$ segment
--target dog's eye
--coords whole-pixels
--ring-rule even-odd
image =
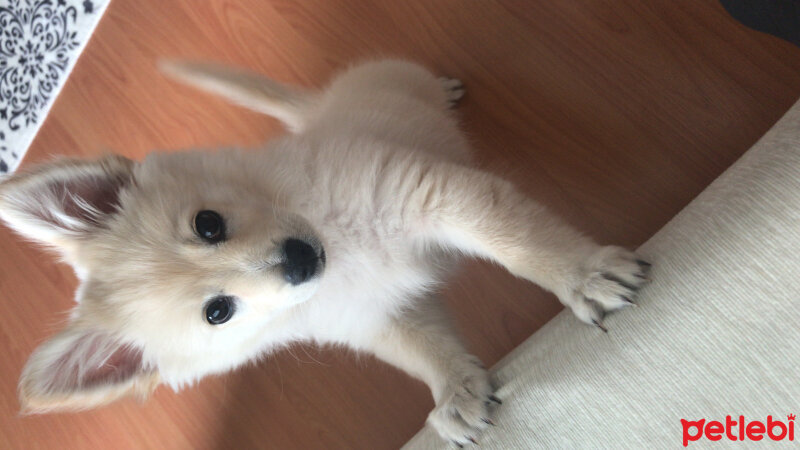
[[[227,322],[233,315],[235,308],[232,298],[227,296],[219,296],[210,300],[205,307],[205,314],[207,322],[212,325],[218,325]]]
[[[217,212],[209,210],[202,210],[195,217],[194,223],[196,233],[204,240],[211,243],[216,243],[225,240],[225,225],[222,217]]]

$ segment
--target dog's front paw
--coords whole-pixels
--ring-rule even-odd
[[[571,280],[566,292],[560,296],[563,303],[571,308],[574,314],[582,321],[594,325],[607,332],[603,324],[603,320],[607,312],[634,305],[636,293],[648,280],[647,275],[650,265],[635,254],[622,248],[613,246],[606,246],[593,253],[587,260],[583,261],[578,272]]]
[[[450,441],[460,447],[472,443],[477,444],[477,438],[481,431],[493,423],[490,418],[490,404],[500,404],[501,402],[493,393],[487,372],[477,358],[472,357],[452,372],[450,379],[437,400],[437,405],[428,417],[428,422],[445,440]]]

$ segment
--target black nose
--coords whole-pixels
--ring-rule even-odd
[[[316,271],[319,259],[313,247],[305,241],[291,238],[286,240],[283,245],[283,249],[285,254],[284,273],[285,279],[293,285],[297,285],[307,281],[312,278]]]

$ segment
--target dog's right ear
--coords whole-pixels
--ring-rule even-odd
[[[90,237],[92,233],[105,226],[105,222],[117,209],[120,192],[132,182],[133,161],[120,156],[110,155],[94,161],[72,160],[68,159],[40,165],[30,170],[12,175],[0,184],[0,217],[14,230],[27,237],[52,246],[66,252],[80,240]]]
[[[132,395],[142,400],[148,397],[159,384],[158,371],[144,364],[141,349],[121,341],[109,334],[81,323],[73,323],[64,330],[44,343],[31,355],[21,375],[19,385],[19,396],[23,413],[43,413],[51,411],[79,410],[97,407],[109,403],[125,396]]]

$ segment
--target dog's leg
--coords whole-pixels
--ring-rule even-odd
[[[488,258],[501,264],[514,274],[534,282],[551,291],[583,321],[605,330],[602,324],[605,312],[632,305],[637,289],[644,284],[649,265],[630,252],[618,247],[600,246],[515,189],[510,183],[497,177],[471,169],[441,163],[430,168],[425,176],[429,179],[420,181],[417,198],[424,200],[420,207],[423,238],[447,247]]]
[[[158,65],[164,73],[183,82],[205,91],[219,95],[239,105],[274,117],[284,123],[289,130],[296,133],[302,131],[314,103],[314,96],[307,92],[285,86],[253,72],[208,63],[164,61]]]
[[[467,352],[451,328],[440,303],[434,299],[430,298],[417,307],[402,313],[369,342],[367,349],[385,361],[424,381],[430,388],[436,405],[427,420],[443,438],[461,445],[476,439],[479,432],[492,422],[489,417],[489,406],[491,402],[498,402],[489,383],[488,374],[480,360]]]

